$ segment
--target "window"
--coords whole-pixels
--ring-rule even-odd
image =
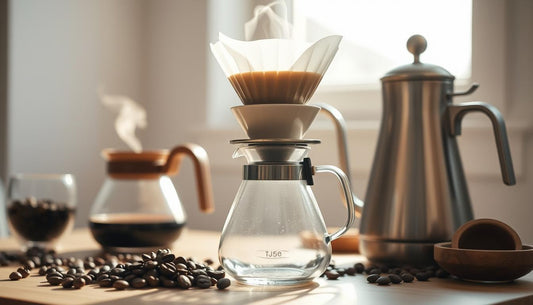
[[[336,56],[322,82],[322,86],[365,85],[374,84],[388,71],[395,67],[412,62],[412,57],[405,47],[407,39],[414,34],[422,34],[429,42],[429,46],[421,57],[422,61],[443,66],[459,79],[469,79],[471,72],[471,40],[472,2],[463,0],[430,1],[424,0],[377,0],[373,1],[357,0],[335,0],[331,1],[309,0],[293,0],[293,6],[295,35],[302,37],[307,41],[313,42],[325,36],[335,34],[343,35],[343,40]]]

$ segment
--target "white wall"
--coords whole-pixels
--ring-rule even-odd
[[[143,26],[144,16],[142,1],[120,0],[75,1],[65,0],[42,1],[36,0],[10,1],[9,54],[8,173],[28,172],[51,173],[73,172],[77,180],[79,205],[76,225],[86,225],[89,208],[105,174],[105,168],[99,152],[106,147],[125,148],[112,131],[114,116],[101,106],[97,93],[99,86],[104,85],[110,92],[126,94],[142,102],[144,82],[141,64],[144,56]]]
[[[196,0],[181,1],[163,0],[93,0],[81,1],[59,0],[18,0],[10,2],[9,131],[8,172],[71,172],[76,175],[79,187],[79,211],[76,225],[85,226],[89,208],[105,176],[105,164],[99,154],[106,147],[125,148],[111,129],[114,116],[99,104],[96,91],[100,84],[105,84],[108,91],[128,95],[144,104],[148,112],[148,128],[139,133],[146,148],[168,148],[186,141],[194,141],[206,148],[211,158],[216,210],[214,214],[204,215],[198,211],[191,163],[186,161],[179,176],[173,179],[187,210],[190,227],[220,230],[240,182],[242,160],[231,160],[232,147],[228,140],[244,136],[235,124],[213,130],[206,125],[207,117],[227,116],[229,109],[208,111],[209,103],[216,103],[216,92],[209,91],[208,84],[222,75],[221,71],[207,66],[206,58],[213,62],[207,43],[213,40],[213,24],[208,23],[208,1]],[[509,109],[503,109],[510,129],[511,142],[517,149],[512,153],[520,174],[517,186],[506,187],[500,181],[493,139],[489,125],[464,130],[460,142],[476,217],[489,217],[501,219],[515,228],[526,242],[533,243],[533,227],[529,218],[533,211],[533,138],[531,131],[533,108],[531,79],[533,42],[529,31],[533,17],[532,2],[525,0],[508,1],[508,64],[500,70],[488,72],[506,75]],[[376,124],[364,125],[350,121],[349,141],[355,191],[360,197],[364,196],[377,133]],[[339,225],[344,222],[344,213],[333,179],[320,178],[314,189],[328,224]],[[333,131],[329,124],[319,123],[308,136],[322,139],[324,143],[313,148],[314,164],[337,163]],[[482,156],[469,149],[478,146]],[[479,140],[482,145],[468,143]]]

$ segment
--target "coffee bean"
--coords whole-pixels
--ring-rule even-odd
[[[209,270],[208,272],[207,270],[207,275],[218,280],[225,277],[225,272],[222,270]]]
[[[112,280],[109,278],[105,278],[103,279],[99,281],[98,280],[98,285],[101,287],[111,287],[113,284],[113,280]]]
[[[379,274],[372,274],[367,277],[367,281],[370,283],[375,283],[380,276]]]
[[[137,278],[137,275],[133,274],[128,274],[130,275],[124,276],[126,277],[122,278],[128,282],[130,282],[134,279]]]
[[[340,275],[337,271],[333,270],[329,271],[329,270],[325,272],[325,274],[329,281],[330,280],[335,280],[339,278],[340,276]]]
[[[350,267],[346,269],[346,274],[350,276],[355,276],[357,272],[356,269],[357,268],[351,267]]]
[[[74,278],[70,277],[66,277],[62,280],[61,284],[63,288],[70,288],[72,287],[74,282]]]
[[[228,288],[231,284],[231,281],[227,278],[222,278],[218,280],[216,286],[219,289],[224,289]]]
[[[134,288],[138,289],[143,288],[147,286],[147,281],[143,278],[137,277],[131,281],[131,286]]]
[[[407,283],[409,283],[413,281],[414,280],[414,276],[412,274],[405,272],[407,273],[403,273],[400,275],[403,281]]]
[[[10,280],[14,281],[22,279],[23,277],[20,273],[15,271],[16,272],[12,272],[9,276]]]
[[[150,276],[146,276],[144,277],[150,287],[155,287],[159,286],[160,282],[159,278],[151,275]]]
[[[85,284],[91,284],[93,282],[93,278],[90,275],[86,274],[87,275],[82,275],[81,278],[85,280]]]
[[[161,261],[162,263],[166,263],[173,262],[175,258],[175,255],[170,253],[165,255],[161,258],[160,262]]]
[[[195,277],[200,276],[198,275],[202,275],[207,276],[208,275],[207,272],[201,269],[195,269],[189,272]]]
[[[24,268],[19,268],[18,267],[17,272],[21,274],[22,278],[25,278],[29,276],[30,275],[30,271]]]
[[[118,280],[113,283],[113,288],[115,288],[117,290],[123,290],[129,287],[129,283],[127,281],[123,280]]]
[[[357,263],[354,265],[354,269],[355,268],[357,273],[363,273],[365,269],[364,265],[361,263]]]
[[[76,278],[73,282],[73,287],[76,289],[80,289],[85,286],[86,282],[84,278],[80,277],[81,278]]]
[[[56,286],[61,284],[63,280],[63,277],[56,276],[52,276],[48,278],[47,279],[48,283],[53,286]]]
[[[177,256],[179,257],[176,257],[174,262],[177,264],[184,264],[184,266],[187,262],[187,259],[181,256]]]
[[[381,272],[381,268],[374,268],[372,269],[367,273],[371,275],[374,274],[379,274],[377,275],[381,274],[382,270]]]
[[[377,284],[380,285],[389,285],[391,283],[391,279],[387,276],[380,276],[376,281]]]
[[[158,266],[158,262],[154,260],[150,260],[145,262],[144,267],[146,269],[153,269],[157,267]]]
[[[429,277],[430,277],[428,273],[426,272],[419,272],[415,274],[415,278],[416,277],[418,281],[428,281]]]
[[[196,286],[201,289],[205,289],[210,287],[211,285],[211,281],[209,277],[205,275],[199,275],[196,279]]]
[[[398,284],[402,282],[402,278],[399,275],[395,274],[391,274],[388,276],[390,280],[393,284]]]
[[[178,278],[178,285],[180,288],[187,289],[191,287],[192,285],[192,284],[189,278],[185,275],[179,275]]]

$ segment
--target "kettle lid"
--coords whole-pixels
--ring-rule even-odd
[[[414,55],[414,60],[412,64],[403,65],[392,70],[385,74],[381,79],[383,82],[392,81],[415,80],[452,80],[456,78],[445,69],[439,66],[420,62],[420,54],[426,50],[427,42],[423,36],[419,35],[412,35],[407,42],[407,50]]]

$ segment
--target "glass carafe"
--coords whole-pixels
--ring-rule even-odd
[[[204,212],[209,212],[213,210],[212,191],[207,154],[203,148],[194,144],[186,144],[177,147],[170,151],[149,151],[138,153],[114,151],[104,151],[104,156],[107,160],[107,176],[95,200],[90,213],[89,224],[93,236],[100,245],[105,249],[112,252],[142,252],[170,246],[180,235],[186,223],[186,216],[180,199],[170,177],[178,172],[179,164],[184,156],[190,156],[195,166],[196,178],[200,208]]]
[[[345,174],[339,169],[333,166],[311,166],[310,161],[306,156],[309,149],[306,145],[251,145],[238,148],[233,157],[245,156],[248,162],[244,167],[244,176],[224,226],[219,246],[219,258],[227,273],[240,282],[252,285],[289,285],[305,283],[321,275],[329,264],[331,257],[331,241],[340,237],[354,222],[353,201],[348,181]],[[344,227],[332,234],[328,234],[323,218],[310,186],[313,184],[312,174],[328,171],[337,177],[346,198],[348,219]]]

